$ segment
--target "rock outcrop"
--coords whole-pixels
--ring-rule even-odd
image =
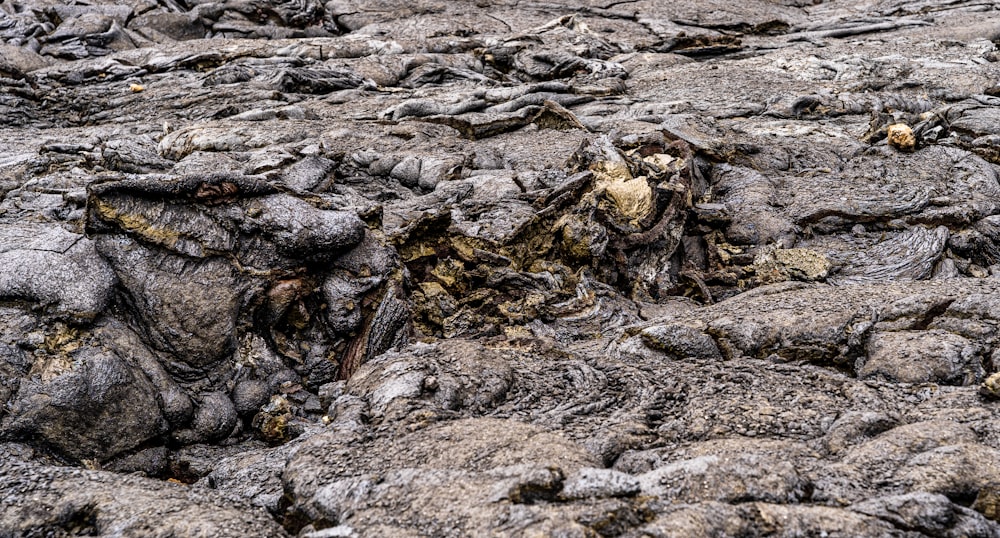
[[[765,536],[1000,536],[1000,111],[1000,11],[994,2],[937,0],[828,1],[430,2],[279,0],[75,2],[0,0],[0,490],[0,536]]]

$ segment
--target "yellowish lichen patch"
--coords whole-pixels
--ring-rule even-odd
[[[500,314],[512,323],[525,323],[538,317],[538,308],[545,303],[545,296],[541,293],[530,293],[523,299],[503,302],[497,305]]]

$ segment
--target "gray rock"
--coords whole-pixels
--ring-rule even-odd
[[[826,446],[831,453],[838,454],[851,447],[859,444],[898,425],[898,420],[879,412],[855,412],[847,412],[832,424],[826,437]]]
[[[887,521],[898,527],[910,529],[932,536],[996,536],[998,531],[993,523],[987,520],[980,514],[968,508],[954,504],[946,496],[923,492],[875,499],[852,505],[851,510]]]
[[[179,41],[204,38],[207,31],[195,13],[177,13],[152,11],[141,14],[130,22],[129,28],[139,32],[149,39],[159,42],[173,40]]]
[[[391,177],[400,181],[404,186],[411,187],[416,187],[421,174],[421,160],[417,157],[411,156],[407,156],[394,166],[389,173]]]
[[[327,178],[330,173],[334,170],[336,163],[329,159],[319,156],[308,156],[290,166],[284,171],[282,178],[285,184],[294,189],[301,192],[314,190],[322,184]]]
[[[166,447],[154,447],[141,450],[135,453],[119,457],[103,467],[106,470],[124,474],[139,473],[152,477],[159,477],[166,474],[169,470],[169,453]]]
[[[282,494],[281,474],[289,455],[297,444],[294,441],[277,449],[265,449],[247,450],[235,455],[224,457],[213,463],[211,471],[198,482],[199,485],[222,491],[242,499],[256,507],[263,508],[276,515],[280,514]]]
[[[997,450],[974,443],[939,446],[916,455],[896,472],[896,479],[908,486],[910,491],[924,491],[943,494],[956,498],[975,496],[984,486],[997,480],[1000,469],[994,462]]]
[[[356,300],[370,290],[381,284],[382,279],[378,277],[357,278],[342,274],[334,273],[329,276],[323,284],[324,297],[327,302],[327,319],[333,331],[344,334],[351,334],[358,330],[362,323],[362,306]]]
[[[0,276],[0,297],[29,301],[49,310],[57,315],[82,320],[92,320],[104,310],[110,298],[115,278],[108,265],[96,252],[93,241],[57,227],[13,226],[0,231],[0,266],[7,268]]]
[[[711,443],[696,449],[697,456],[672,463],[638,476],[642,494],[684,502],[715,501],[732,503],[754,501],[781,503],[794,503],[803,500],[812,488],[808,479],[791,463],[768,452],[766,443],[752,443],[765,445],[762,450],[752,452],[749,442]],[[781,446],[782,451],[792,448]]]
[[[978,346],[961,336],[940,330],[877,333],[868,342],[867,358],[859,368],[858,375],[863,378],[882,377],[893,381],[914,383],[931,382],[946,384],[973,385],[981,381],[984,373],[983,362]]]
[[[529,2],[365,2],[358,0],[90,2],[8,0],[0,4],[0,449],[5,471],[0,534],[403,536],[994,536],[1000,417],[994,399],[1000,349],[1000,168],[997,6],[944,0]],[[97,467],[198,483],[188,487],[84,470]]]
[[[85,346],[73,351],[55,350],[52,354],[37,354],[33,368],[39,377],[24,378],[9,405],[0,427],[4,438],[22,439],[49,446],[73,460],[94,459],[102,461],[156,439],[166,431],[166,423],[161,413],[156,390],[139,368],[114,354],[96,347]]]
[[[235,331],[244,287],[236,271],[226,260],[215,258],[193,265],[184,257],[155,250],[124,235],[98,237],[98,250],[110,263],[127,293],[133,315],[140,320],[144,335],[155,348],[169,353],[179,362],[193,368],[209,367],[233,352]]]
[[[593,461],[580,447],[559,436],[549,434],[536,427],[494,419],[471,419],[446,423],[408,434],[405,452],[395,453],[399,460],[387,469],[384,457],[391,448],[376,439],[377,445],[356,453],[347,448],[362,440],[350,434],[332,432],[313,437],[302,444],[291,458],[283,476],[286,491],[291,491],[299,501],[293,509],[312,520],[322,519],[355,527],[389,523],[398,528],[436,528],[446,532],[470,532],[489,527],[489,521],[499,513],[515,513],[524,524],[538,517],[565,524],[570,522],[566,514],[545,511],[538,501],[555,498],[563,484],[563,477]],[[401,498],[409,498],[415,509],[409,514],[390,514],[382,509]],[[351,467],[333,464],[347,452],[353,453]],[[484,510],[489,504],[497,508]]]
[[[713,339],[703,332],[693,327],[678,325],[659,325],[644,329],[641,335],[644,343],[653,348],[664,352],[673,357],[681,359],[692,357],[703,359],[712,359],[721,360],[722,356]]]
[[[188,430],[182,430],[175,432],[175,438],[184,443],[210,442],[222,440],[231,434],[238,421],[237,411],[232,401],[224,394],[217,392],[200,394],[198,403]]]
[[[334,251],[343,250],[356,244],[363,238],[365,227],[356,215],[346,212],[328,211],[318,210],[305,202],[293,197],[280,195],[259,198],[249,203],[245,209],[247,215],[241,226],[250,233],[260,230],[276,244],[279,251],[286,255],[296,257],[305,257],[316,254],[324,254]]]
[[[0,46],[0,57],[4,58],[0,62],[0,70],[10,75],[16,75],[23,76],[31,72],[49,65],[49,63],[46,58],[27,48],[4,44]]]
[[[629,496],[638,494],[641,489],[640,480],[630,475],[609,469],[581,469],[566,478],[560,497],[569,500],[575,500],[591,498]]]
[[[0,526],[13,535],[29,535],[40,533],[71,534],[85,532],[99,535],[144,536],[243,536],[260,533],[278,537],[287,535],[284,529],[259,509],[252,508],[239,501],[216,495],[209,489],[111,473],[4,461],[0,465],[0,471],[4,478],[0,487],[5,502],[0,510]]]
[[[233,389],[231,396],[234,407],[238,414],[243,415],[255,413],[270,400],[271,392],[269,385],[266,381],[253,379],[245,379],[237,384]]]
[[[117,324],[110,324],[100,328],[99,333],[107,344],[115,349],[118,354],[131,357],[157,390],[159,395],[159,401],[163,415],[169,425],[175,428],[187,425],[193,414],[194,406],[186,391],[168,374],[163,365],[166,361],[155,351],[147,348],[138,334]]]
[[[890,523],[877,518],[833,507],[809,505],[789,505],[758,503],[747,503],[736,505],[720,503],[699,503],[695,504],[674,504],[662,507],[656,518],[632,531],[628,536],[654,537],[678,537],[690,535],[740,535],[761,536],[760,525],[766,526],[767,532],[782,536],[793,536],[814,533],[836,536],[876,535],[881,536],[906,536],[906,531],[900,531]]]

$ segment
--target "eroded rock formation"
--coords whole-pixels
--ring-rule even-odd
[[[1000,12],[994,2],[933,0],[598,2],[141,1],[0,0],[0,536],[804,536],[1000,536],[1000,176]]]

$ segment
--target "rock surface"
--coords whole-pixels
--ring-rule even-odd
[[[938,0],[593,2],[127,1],[0,0],[0,519],[0,536],[801,536],[1000,537],[1000,127],[1000,11],[994,2]]]

